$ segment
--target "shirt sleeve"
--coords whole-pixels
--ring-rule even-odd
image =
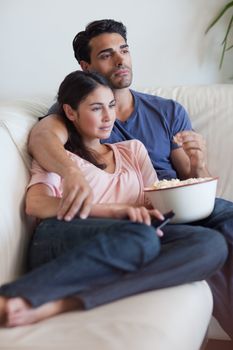
[[[39,116],[39,120],[40,120],[52,114],[57,114],[59,115],[60,113],[59,106],[58,102],[55,102],[49,109],[47,113],[44,115],[40,117]]]
[[[157,174],[153,166],[147,151],[143,143],[137,140],[134,140],[136,148],[136,152],[135,153],[139,167],[141,173],[144,186],[145,187],[150,187],[152,186],[154,182],[158,180]]]
[[[58,102],[55,102],[49,109],[47,113],[47,115],[54,114],[59,114],[59,106]]]
[[[48,172],[44,169],[34,160],[32,161],[31,172],[31,178],[27,188],[28,189],[32,186],[36,184],[44,184],[48,186],[51,190],[54,196],[57,197],[61,197],[62,193],[61,192],[61,178],[58,174],[50,172]]]
[[[173,138],[178,132],[186,130],[192,130],[192,126],[187,112],[185,108],[179,103],[174,101],[174,111],[173,120],[171,128],[171,148],[174,149],[179,148],[179,147],[173,140]]]

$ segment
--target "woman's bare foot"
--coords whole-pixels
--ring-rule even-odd
[[[6,320],[6,307],[8,299],[4,297],[0,296],[0,325],[4,324]]]
[[[38,307],[34,308],[28,303],[25,299],[17,297],[18,298],[12,298],[8,299],[5,307],[6,315],[6,321],[5,325],[8,327],[22,326],[32,324],[61,313],[77,309],[81,309],[82,307],[81,301],[77,298],[67,298],[54,301],[46,303]]]

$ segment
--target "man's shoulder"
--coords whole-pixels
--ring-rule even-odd
[[[53,114],[60,115],[60,110],[58,102],[55,102],[48,110],[46,114],[40,117],[39,118],[40,121],[42,119]]]
[[[132,90],[131,91],[133,95],[134,96],[139,99],[147,101],[155,101],[163,103],[165,103],[173,101],[174,100],[163,97],[159,96],[158,95],[140,91]]]
[[[159,96],[150,94],[144,92],[132,91],[135,101],[136,110],[140,113],[146,110],[148,114],[149,113],[150,113],[158,115],[163,119],[173,120],[173,118],[175,118],[179,116],[186,118],[188,115],[185,108],[177,101],[176,101],[172,99]]]
[[[183,108],[183,106],[177,101],[170,98],[159,96],[155,94],[144,92],[139,91],[131,90],[131,92],[136,100],[140,101],[143,103],[148,103],[158,107],[166,108],[169,107],[178,107]]]
[[[49,108],[47,115],[54,114],[60,114],[60,111],[59,104],[60,103],[56,102]]]

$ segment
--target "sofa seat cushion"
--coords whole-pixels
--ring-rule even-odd
[[[199,349],[210,319],[212,310],[212,296],[206,282],[197,282],[191,284],[150,292],[127,298],[87,311],[76,311],[57,316],[34,325],[8,329],[0,329],[0,348],[6,350],[21,349],[26,350],[41,349],[57,350],[61,349],[72,350],[76,349],[83,350],[91,349],[98,350],[117,350],[121,349],[146,350],[195,350]]]

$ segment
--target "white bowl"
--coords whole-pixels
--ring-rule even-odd
[[[213,178],[202,181],[190,184],[181,185],[174,187],[170,187],[159,189],[149,188],[144,190],[146,198],[148,198],[152,204],[154,208],[159,209],[163,214],[171,210],[175,211],[175,215],[171,222],[174,223],[185,223],[194,221],[202,219],[210,215],[213,210],[215,201],[217,185],[218,178]]]

